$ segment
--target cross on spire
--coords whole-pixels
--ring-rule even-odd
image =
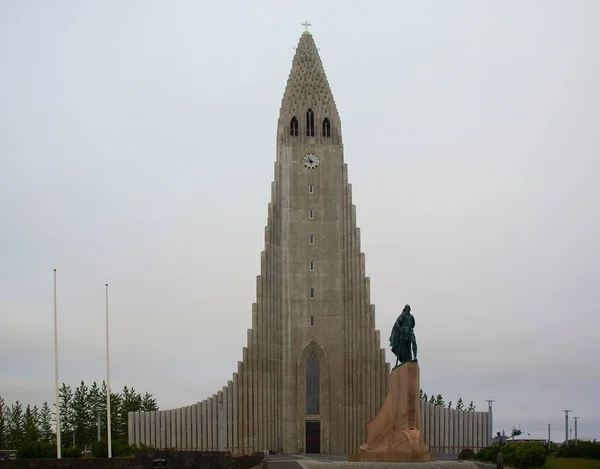
[[[308,34],[309,34],[308,29],[309,26],[311,26],[311,23],[308,23],[308,22],[306,19],[305,22],[301,25],[305,27],[305,32],[303,33]]]

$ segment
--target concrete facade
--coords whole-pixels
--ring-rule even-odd
[[[340,117],[312,35],[305,33],[300,38],[283,98],[278,122],[275,173],[265,235],[265,247],[261,255],[261,271],[256,281],[257,301],[252,306],[252,328],[247,331],[247,343],[232,379],[216,394],[188,408],[158,411],[159,416],[150,418],[135,412],[129,415],[129,442],[164,448],[211,450],[229,450],[236,454],[269,449],[293,453],[306,451],[306,422],[320,422],[320,453],[354,453],[366,439],[366,423],[377,414],[386,396],[390,371],[375,323],[375,308],[370,302],[370,283],[365,274],[365,258],[360,249],[360,237],[347,167],[344,163]],[[312,354],[318,358],[318,414],[307,415],[307,359]],[[432,426],[425,422],[424,429]]]

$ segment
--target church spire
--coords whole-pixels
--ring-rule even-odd
[[[285,90],[280,111],[280,123],[286,130],[296,122],[300,122],[300,130],[307,119],[314,119],[315,127],[315,135],[311,135],[310,129],[305,129],[298,133],[303,133],[309,137],[321,135],[323,122],[337,130],[336,134],[339,135],[340,123],[338,112],[317,47],[311,33],[307,29],[300,37]],[[293,129],[290,129],[287,134],[293,133]],[[305,22],[304,27],[310,24]]]

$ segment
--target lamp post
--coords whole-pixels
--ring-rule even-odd
[[[56,433],[56,437],[57,459],[61,459],[61,433],[60,418],[59,395],[59,383],[58,360],[58,348],[57,341],[58,343],[57,322],[57,298],[56,275],[57,269],[53,269],[54,275],[54,363],[55,385],[55,399]]]
[[[568,445],[569,439],[569,420],[568,415],[571,411],[570,409],[563,410],[564,413],[565,411],[565,443],[567,443]]]
[[[488,402],[489,424],[488,432],[489,434],[488,441],[488,445],[492,445],[493,431],[493,416],[492,403],[496,401],[494,400],[486,400],[487,404]]]
[[[548,424],[548,448],[550,448],[551,440],[551,424]]]
[[[578,418],[580,417],[573,417],[574,419],[574,424],[575,444],[579,443],[578,442],[578,430],[577,432]]]

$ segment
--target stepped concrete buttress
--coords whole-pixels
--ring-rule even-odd
[[[390,380],[389,390],[383,406],[375,418],[367,422],[367,443],[360,446],[359,453],[349,454],[349,461],[393,462],[397,461],[410,462],[428,462],[436,459],[425,443],[421,429],[421,414],[419,366],[417,362],[407,362],[392,370]]]

